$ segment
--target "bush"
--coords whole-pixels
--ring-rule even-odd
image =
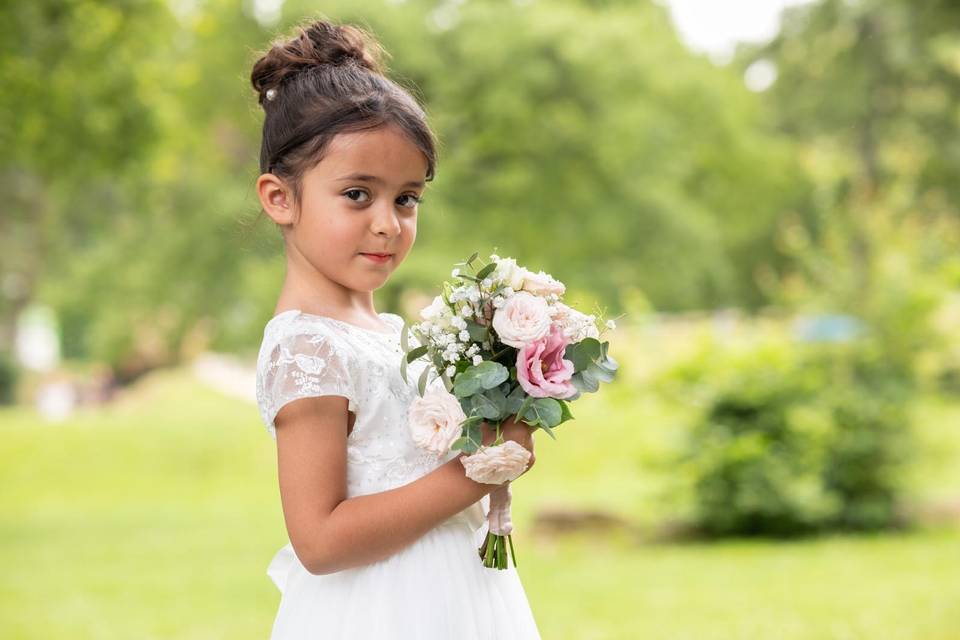
[[[697,407],[681,459],[689,480],[694,504],[694,527],[710,536],[753,535],[788,536],[828,529],[879,529],[896,525],[896,502],[901,484],[901,471],[911,449],[906,405],[910,377],[885,363],[868,341],[848,344],[798,345],[786,342],[767,343],[739,353],[710,348],[668,373],[667,382],[679,385],[688,400],[693,399]]]
[[[0,352],[0,405],[5,405],[12,404],[15,399],[15,394],[18,375],[18,371],[14,361],[7,353]]]

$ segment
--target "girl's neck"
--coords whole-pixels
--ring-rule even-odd
[[[374,325],[378,328],[383,326],[374,306],[372,292],[354,291],[341,286],[326,279],[325,286],[307,286],[288,273],[276,305],[274,316],[284,311],[296,309],[306,313],[329,317],[360,325]]]

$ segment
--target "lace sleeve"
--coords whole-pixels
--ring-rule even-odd
[[[356,412],[357,397],[354,377],[345,348],[326,335],[318,334],[283,336],[266,356],[265,362],[258,368],[257,397],[262,418],[271,436],[276,439],[274,419],[281,408],[288,403],[299,398],[335,395],[347,398],[349,411]]]

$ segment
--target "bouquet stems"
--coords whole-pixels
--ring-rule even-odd
[[[479,549],[479,553],[485,567],[503,570],[507,568],[509,546],[509,555],[512,559],[514,567],[517,567],[516,556],[512,543],[512,525],[510,509],[512,500],[510,482],[506,482],[490,493],[490,509],[488,515],[488,533],[483,543]]]

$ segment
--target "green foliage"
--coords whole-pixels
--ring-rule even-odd
[[[485,390],[493,389],[507,380],[509,376],[508,369],[500,363],[488,360],[468,367],[456,376],[453,392],[459,399]]]
[[[847,344],[799,345],[788,342],[769,342],[735,354],[710,347],[668,373],[664,383],[698,407],[682,458],[695,497],[695,527],[710,535],[761,535],[786,536],[828,529],[872,530],[897,525],[896,503],[903,486],[902,470],[911,453],[911,430],[906,409],[910,379],[866,339]]]
[[[0,589],[4,639],[268,637],[280,594],[264,571],[274,552],[287,542],[276,486],[276,452],[253,406],[199,386],[188,368],[151,374],[128,391],[122,404],[80,412],[54,428],[39,428],[40,416],[27,408],[0,410],[0,486],[4,487],[4,507],[0,515]],[[537,533],[539,508],[559,499],[572,508],[608,509],[638,519],[672,514],[676,504],[653,505],[646,490],[654,477],[665,481],[677,473],[674,467],[636,464],[636,454],[647,454],[671,436],[658,426],[664,420],[628,393],[618,402],[605,392],[577,413],[590,428],[568,432],[561,447],[544,437],[536,445],[545,462],[519,480],[513,492],[514,538],[521,547],[523,582],[544,639],[582,640],[586,624],[597,637],[806,640],[836,637],[839,629],[852,638],[950,638],[958,627],[957,603],[960,599],[960,529],[934,529],[893,536],[835,536],[791,542],[743,541],[679,544],[638,544],[634,539],[596,532],[550,536],[546,545]],[[957,458],[959,404],[923,424],[937,425],[932,446]],[[960,484],[956,467],[949,459],[925,464],[927,496]]]
[[[761,297],[748,274],[776,252],[766,242],[777,216],[802,188],[790,144],[755,127],[764,117],[758,99],[743,87],[737,70],[717,68],[684,48],[672,30],[666,9],[650,3],[515,3],[481,0],[447,6],[448,20],[440,19],[436,2],[331,1],[323,4],[324,17],[369,26],[390,53],[391,74],[423,101],[442,143],[438,176],[421,211],[417,249],[379,294],[383,306],[396,309],[405,288],[428,289],[452,258],[489,243],[555,273],[562,266],[569,289],[617,306],[624,286],[640,290],[663,309],[758,301]],[[66,356],[102,360],[130,373],[178,359],[197,345],[229,350],[254,347],[274,306],[285,268],[280,237],[268,219],[251,225],[259,210],[254,188],[261,116],[247,79],[256,52],[293,24],[318,15],[315,2],[288,0],[275,21],[256,15],[248,2],[172,3],[153,1],[115,4],[44,1],[12,4],[0,28],[0,60],[6,85],[0,100],[5,165],[0,171],[0,196],[11,206],[0,222],[0,262],[17,300],[0,296],[0,322],[10,324],[22,304],[36,299],[54,306],[64,328]]]
[[[3,351],[0,351],[0,405],[12,404],[15,399],[15,394],[19,373],[15,362],[12,357]]]

